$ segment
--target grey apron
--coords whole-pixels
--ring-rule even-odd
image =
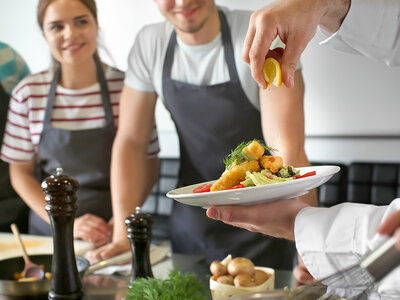
[[[219,11],[222,41],[230,78],[230,82],[209,86],[198,86],[170,79],[176,41],[176,34],[174,30],[171,35],[165,57],[162,76],[164,101],[175,123],[180,141],[180,162],[179,182],[180,186],[202,182],[218,178],[224,170],[223,158],[242,141],[247,141],[255,138],[263,139],[260,113],[250,102],[242,89],[236,69],[229,27],[224,14]],[[294,244],[287,241],[280,240],[227,225],[207,218],[204,209],[174,202],[171,218],[171,230],[172,244],[174,252],[206,254],[208,262],[217,259],[221,259],[231,253],[234,257],[241,256],[250,258],[258,265],[268,266],[281,269],[291,269],[294,255]]]
[[[39,168],[42,180],[49,175],[55,173],[56,168],[62,167],[66,173],[76,178],[80,184],[80,188],[78,192],[78,204],[77,217],[87,213],[91,213],[106,220],[110,219],[112,215],[111,197],[110,190],[110,165],[112,144],[115,136],[116,131],[114,124],[112,108],[109,96],[108,87],[100,61],[95,57],[98,81],[100,85],[102,102],[104,107],[106,123],[104,127],[99,128],[71,131],[52,127],[51,118],[61,69],[60,65],[56,71],[50,87],[41,136],[38,151]],[[30,217],[30,234],[51,235],[51,231],[50,226],[31,210]]]

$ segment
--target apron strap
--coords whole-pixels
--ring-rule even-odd
[[[239,78],[238,75],[234,58],[234,51],[232,43],[231,35],[228,23],[225,14],[220,10],[218,11],[220,20],[221,28],[221,37],[224,49],[226,63],[228,68],[231,81],[239,82]]]
[[[106,125],[108,125],[114,121],[113,116],[111,101],[110,100],[108,87],[107,83],[101,63],[97,55],[94,55],[94,59],[96,67],[97,77],[100,87],[101,97],[103,106],[105,111],[105,115]],[[44,125],[51,125],[51,117],[56,96],[56,91],[60,76],[61,72],[61,64],[57,62],[56,69],[51,83],[46,105],[44,121]]]
[[[48,96],[47,101],[43,123],[44,123],[43,126],[52,124],[51,123],[51,115],[56,96],[56,91],[61,71],[61,64],[57,62],[55,72],[53,78],[51,82],[50,89]]]
[[[100,87],[101,93],[102,102],[104,107],[105,113],[106,125],[111,124],[114,122],[113,114],[110,96],[106,78],[103,69],[102,65],[98,57],[98,55],[94,55],[94,58],[96,66],[97,75]]]
[[[176,44],[176,31],[174,30],[172,30],[171,36],[168,44],[166,52],[164,65],[162,73],[163,82],[164,80],[170,77],[172,66],[174,59],[174,48]]]
[[[225,59],[228,69],[231,81],[239,82],[239,79],[234,58],[234,52],[231,37],[230,30],[226,18],[225,14],[220,10],[218,12],[220,20],[221,28],[221,36],[222,42],[224,49]],[[169,78],[172,69],[172,65],[174,60],[174,50],[176,43],[176,32],[177,31],[173,30],[167,47],[162,77],[164,79]]]

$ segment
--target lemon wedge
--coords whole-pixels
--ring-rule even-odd
[[[263,66],[263,76],[267,84],[268,89],[272,85],[278,87],[282,85],[282,75],[280,63],[276,60],[272,58],[267,58]]]

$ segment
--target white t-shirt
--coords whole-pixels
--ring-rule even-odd
[[[162,73],[165,55],[173,27],[171,23],[165,21],[160,23],[145,26],[138,34],[128,59],[128,69],[126,73],[125,84],[133,89],[146,92],[154,92],[163,99],[162,86]],[[229,81],[230,79],[220,33],[212,41],[206,44],[194,46],[188,46],[181,41],[178,36],[174,54],[174,61],[171,73],[172,79],[196,85],[213,85]],[[243,89],[248,98],[255,107],[259,110],[259,87],[251,75],[250,67],[241,58],[241,53],[249,22],[251,11],[230,10],[224,7],[219,7],[225,14],[230,28],[236,66],[239,78]],[[271,48],[284,46],[280,40],[276,40]]]
[[[14,89],[11,97],[1,152],[1,159],[9,163],[31,161],[37,153],[41,133],[43,129],[43,123],[49,90],[53,75],[52,69],[43,72],[31,75],[23,79]],[[53,127],[69,130],[78,130],[105,127],[105,114],[100,93],[100,86],[98,82],[86,88],[77,90],[70,90],[58,85],[56,91],[56,96],[51,119]],[[113,111],[115,126],[118,126],[120,92],[123,86],[124,74],[108,66],[105,75],[108,86]],[[157,132],[155,127],[152,136],[149,142],[148,157],[156,157],[159,151]]]
[[[390,66],[396,66],[400,65],[400,0],[352,0],[350,9],[346,17],[338,31],[331,35],[321,29],[322,33],[329,37],[325,40],[320,43],[325,44],[339,50],[364,55],[375,60],[381,61]]]

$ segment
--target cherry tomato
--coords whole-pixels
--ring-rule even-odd
[[[244,188],[244,185],[243,184],[239,184],[239,185],[229,188],[229,189],[233,189]]]
[[[316,171],[310,171],[312,172],[308,172],[304,174],[297,177],[295,178],[297,179],[311,176],[316,175]]]
[[[205,184],[201,185],[193,190],[193,193],[199,193],[206,192],[210,192],[210,187],[211,189],[212,184]]]

